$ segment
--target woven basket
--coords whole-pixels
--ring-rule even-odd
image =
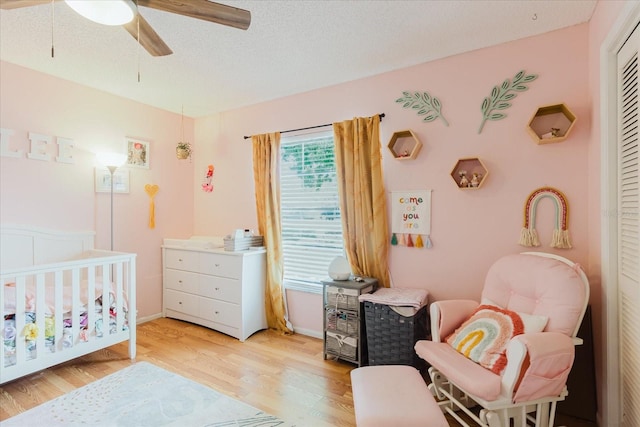
[[[359,317],[354,313],[340,310],[328,309],[326,312],[326,329],[336,331],[350,335],[357,335],[359,330]]]
[[[426,363],[416,355],[414,348],[415,343],[419,340],[428,338],[430,331],[426,305],[419,309],[415,315],[408,317],[403,316],[397,313],[389,306],[365,301],[364,306],[369,365],[411,365],[421,370],[426,367]]]
[[[326,341],[326,348],[327,352],[336,356],[356,361],[357,359],[357,338],[332,332],[327,332]]]

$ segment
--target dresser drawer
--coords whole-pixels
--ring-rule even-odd
[[[174,249],[165,249],[165,267],[172,269],[176,269],[190,271],[198,271],[198,263],[199,261],[197,252],[180,250]]]
[[[241,300],[241,284],[240,280],[221,277],[205,275],[200,275],[199,280],[199,287],[198,294],[204,296],[236,304],[240,304]]]
[[[241,315],[240,306],[238,305],[225,302],[206,298],[201,298],[199,302],[199,317],[211,321],[223,324],[232,327],[237,328],[241,328]]]
[[[200,253],[200,265],[199,272],[206,274],[238,279],[241,277],[242,265],[242,257],[211,253]]]
[[[198,298],[197,296],[169,289],[164,290],[164,304],[165,308],[188,314],[198,313]]]
[[[165,288],[186,292],[194,294],[198,292],[198,274],[186,271],[170,269],[165,269],[163,281]]]

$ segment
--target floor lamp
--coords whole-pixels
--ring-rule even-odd
[[[110,210],[111,214],[110,219],[110,250],[113,251],[114,247],[114,231],[113,222],[114,218],[113,211],[114,178],[114,174],[117,168],[123,165],[127,158],[125,154],[117,153],[98,153],[97,158],[98,162],[109,170],[110,174]]]

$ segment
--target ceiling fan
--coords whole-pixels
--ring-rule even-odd
[[[236,28],[245,30],[249,27],[251,20],[251,15],[250,11],[205,0],[136,0],[135,4],[130,0],[120,0],[133,11],[134,19],[122,25],[141,45],[151,56],[163,56],[172,54],[172,51],[142,16],[137,6],[142,6],[203,20]],[[14,9],[50,3],[54,0],[0,0],[0,9]],[[96,4],[106,4],[104,0],[99,2],[94,0]],[[79,3],[91,3],[91,1],[84,1]],[[68,2],[70,6],[72,2]],[[77,11],[75,7],[71,7]]]

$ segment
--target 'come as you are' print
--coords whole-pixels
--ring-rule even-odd
[[[397,245],[420,248],[432,248],[432,243],[430,237],[431,217],[431,190],[417,190],[413,191],[397,191],[391,192],[392,212],[392,233],[391,244],[395,246]]]

